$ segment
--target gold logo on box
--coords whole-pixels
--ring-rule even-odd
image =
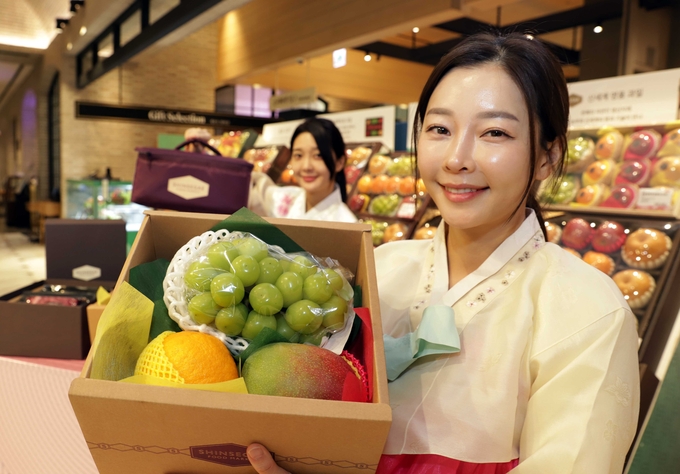
[[[239,466],[250,466],[246,453],[247,446],[235,444],[220,444],[216,445],[194,446],[190,447],[191,458],[200,459],[206,461],[234,467]]]
[[[189,175],[168,179],[167,191],[186,200],[196,199],[208,196],[209,194],[210,185],[204,181]]]
[[[90,281],[101,277],[101,270],[100,268],[88,265],[83,266],[72,269],[72,278],[84,281]]]

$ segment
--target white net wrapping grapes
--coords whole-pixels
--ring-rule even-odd
[[[353,289],[349,282],[354,276],[336,261],[329,258],[321,259],[305,252],[287,253],[280,247],[269,245],[249,233],[221,231],[210,231],[192,239],[176,253],[168,268],[163,284],[165,302],[170,317],[177,322],[181,329],[203,332],[219,338],[235,356],[247,348],[249,344],[265,327],[275,331],[290,342],[308,343],[325,347],[338,353],[349,335],[354,315],[353,306]]]

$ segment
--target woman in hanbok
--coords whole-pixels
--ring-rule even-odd
[[[393,422],[377,471],[381,474],[423,473],[486,474],[620,474],[638,422],[639,388],[636,322],[628,305],[609,277],[546,240],[542,216],[535,195],[539,182],[562,173],[569,109],[568,93],[560,65],[547,47],[534,38],[515,33],[507,35],[481,34],[467,38],[441,60],[430,76],[418,103],[415,125],[418,170],[443,219],[432,240],[393,242],[380,247],[375,251]],[[247,452],[258,473],[283,473],[260,445],[252,444]],[[411,353],[397,352],[399,338],[417,338],[414,350],[431,345],[439,350]]]
[[[318,118],[311,118],[299,125],[294,132],[291,141],[291,154],[290,165],[299,186],[277,186],[265,173],[253,173],[249,197],[248,208],[261,215],[271,217],[347,222],[357,222],[357,218],[345,203],[347,199],[346,182],[344,167],[346,159],[344,141],[337,127],[329,120]]]

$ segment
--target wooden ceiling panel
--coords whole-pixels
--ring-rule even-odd
[[[247,84],[258,84],[283,90],[293,90],[315,86],[319,95],[327,95],[375,104],[390,103],[407,103],[417,100],[424,84],[432,70],[430,66],[384,57],[377,61],[364,62],[362,51],[348,50],[347,66],[337,69],[333,69],[331,53],[316,57],[304,63],[281,67],[274,71],[250,75],[237,82]]]
[[[568,29],[552,32],[539,35],[539,38],[543,40],[563,47],[568,49],[572,49],[577,51],[581,51],[582,31],[582,26]]]

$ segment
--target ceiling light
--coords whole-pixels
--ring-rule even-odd
[[[58,18],[57,20],[56,18],[56,28],[60,30],[62,30],[68,25],[69,21],[68,19],[62,19]]]
[[[602,32],[603,30],[603,28],[601,24],[599,23],[597,23],[595,27],[593,29],[594,33],[598,34]]]
[[[368,62],[372,60],[370,53],[366,52],[364,57],[364,61]]]
[[[420,32],[418,31],[420,31],[418,27],[414,27],[412,30],[412,32],[416,34]]]
[[[70,12],[75,13],[82,7],[84,6],[84,0],[70,0]]]
[[[84,26],[82,26],[79,31],[80,36],[84,36],[87,32],[87,28]]]
[[[66,48],[68,51],[72,50],[73,46],[74,45],[70,42],[68,43],[67,44]]]

